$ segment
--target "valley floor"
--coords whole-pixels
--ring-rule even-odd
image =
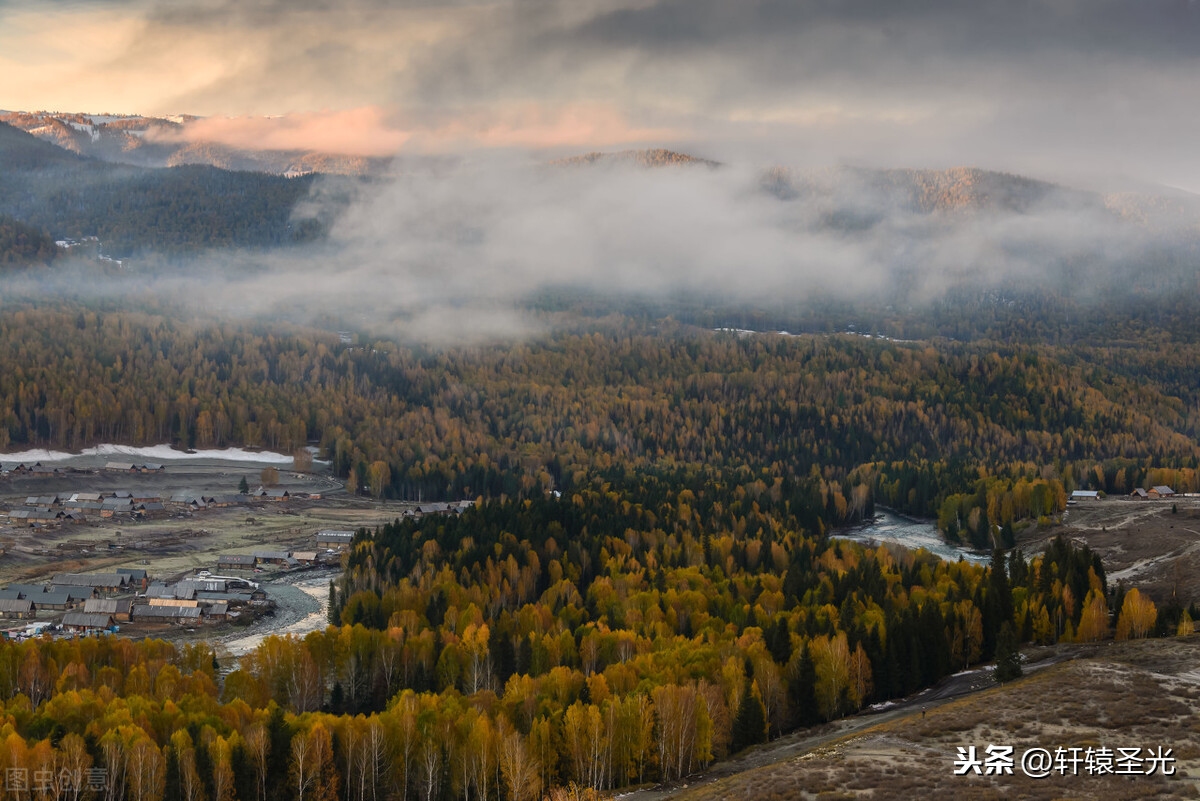
[[[1111,589],[1122,581],[1128,586],[1136,586],[1161,606],[1177,600],[1184,606],[1200,599],[1195,593],[1200,586],[1200,498],[1180,497],[1173,501],[1139,501],[1118,497],[1112,497],[1099,501],[1082,503],[1067,510],[1060,525],[1039,529],[1032,527],[1018,537],[1018,544],[1028,556],[1042,551],[1051,539],[1060,534],[1077,544],[1086,545],[1101,556]]]

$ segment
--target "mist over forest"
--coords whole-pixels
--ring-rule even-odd
[[[848,325],[904,337],[927,312],[949,305],[1037,306],[1094,307],[1144,298],[1151,303],[1188,296],[1196,286],[1192,263],[1200,249],[1200,198],[1173,190],[1103,192],[977,169],[793,168],[720,162],[662,150],[618,152],[555,160],[496,154],[405,161],[383,175],[285,178],[199,166],[152,169],[85,160],[8,129],[9,151],[31,152],[24,165],[0,177],[12,190],[0,203],[0,212],[31,221],[55,238],[99,237],[95,252],[121,263],[59,258],[52,270],[9,276],[12,297],[35,298],[39,292],[117,303],[145,298],[191,310],[253,320],[279,319],[445,344],[524,337],[583,317],[669,315],[711,327],[820,329]]]

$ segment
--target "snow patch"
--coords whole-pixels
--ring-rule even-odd
[[[28,462],[35,461],[48,462],[65,461],[82,456],[126,456],[162,462],[171,461],[219,460],[291,465],[294,456],[268,451],[252,451],[240,448],[212,449],[183,452],[166,445],[141,447],[107,444],[103,444],[75,453],[37,449],[0,455],[4,461]]]
[[[881,334],[876,334],[864,333],[851,330],[847,330],[847,334],[861,337],[869,339],[876,339],[899,344],[910,343],[916,342],[915,340],[894,338]]]
[[[974,669],[970,669],[962,671],[952,674],[952,677],[960,677],[975,674],[983,671],[989,669],[985,667],[985,668]]]
[[[733,333],[739,336],[764,335],[770,335],[791,338],[801,337],[805,334],[793,333],[786,330],[768,331],[762,331],[729,327],[719,327],[712,330],[719,333]],[[882,334],[875,334],[859,332],[852,329],[843,333],[850,335],[901,344],[915,342],[915,340],[893,338]],[[824,334],[829,337],[834,334]]]

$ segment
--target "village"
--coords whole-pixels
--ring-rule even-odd
[[[300,581],[302,575],[336,575],[357,531],[405,517],[460,514],[474,501],[423,503],[379,501],[347,493],[341,483],[320,472],[283,471],[260,464],[213,463],[151,463],[109,462],[98,464],[3,463],[0,467],[0,614],[0,635],[14,640],[34,636],[75,637],[107,632],[133,637],[189,637],[224,626],[235,632],[262,620],[253,630],[282,628],[302,611],[285,608],[298,593],[276,593],[273,588]]]
[[[0,637],[19,640],[32,636],[82,636],[107,632],[137,636],[162,635],[164,627],[198,627],[230,622],[245,626],[262,616],[273,614],[276,604],[264,582],[296,571],[308,569],[340,569],[342,554],[352,545],[356,531],[325,529],[313,533],[309,550],[263,550],[215,555],[214,570],[199,569],[168,582],[152,576],[144,567],[117,567],[100,572],[58,573],[44,583],[10,583],[0,590],[0,618],[12,623],[7,627],[0,626]]]
[[[192,491],[180,491],[163,498],[159,490],[148,488],[107,492],[77,491],[67,494],[27,495],[22,505],[0,511],[0,517],[16,525],[27,524],[32,527],[57,526],[86,522],[89,517],[149,519],[165,517],[179,513],[250,504],[255,501],[283,502],[295,497],[321,499],[321,492],[290,491],[285,488],[269,488],[260,486],[252,492],[247,490],[234,494],[208,494]],[[0,476],[27,476],[44,479],[60,477],[72,478],[95,474],[95,470],[44,465],[39,462],[29,465],[19,463],[10,467],[0,467]],[[160,474],[166,471],[165,465],[154,463],[143,464],[108,462],[102,470],[109,474]]]
[[[273,571],[340,566],[341,553],[351,545],[355,531],[325,530],[313,534],[313,551],[260,550],[247,554],[226,554],[215,557],[215,568],[234,575],[216,575],[210,570],[198,570],[171,583],[153,578],[145,568],[118,567],[106,572],[78,573],[57,573],[47,583],[11,583],[0,591],[0,617],[9,620],[24,620],[32,622],[2,630],[5,638],[16,639],[50,633],[69,635],[122,631],[122,623],[138,629],[163,625],[202,626],[248,618],[243,623],[273,611],[274,602],[260,581],[252,580],[255,575]]]
[[[1149,489],[1141,488],[1136,488],[1127,496],[1132,500],[1172,500],[1178,498],[1200,498],[1200,493],[1176,493],[1170,486],[1158,485]],[[1095,490],[1074,490],[1068,500],[1068,505],[1074,505],[1079,502],[1098,501],[1110,496],[1106,496],[1103,492]]]

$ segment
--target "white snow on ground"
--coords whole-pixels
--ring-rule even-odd
[[[740,336],[761,335],[771,335],[791,338],[805,336],[801,334],[795,334],[786,330],[770,331],[761,331],[728,327],[713,328],[717,333],[734,333]],[[915,340],[898,339],[879,334],[862,333],[851,330],[844,332],[845,334],[895,343],[911,343]],[[828,337],[833,334],[824,334]]]
[[[14,453],[0,454],[0,460],[7,462],[39,461],[44,462],[66,461],[81,456],[124,456],[159,462],[175,461],[216,460],[280,464],[291,464],[294,456],[267,451],[251,451],[239,448],[199,450],[188,452],[179,451],[167,445],[140,447],[105,444],[73,454],[66,452],[37,449]]]

